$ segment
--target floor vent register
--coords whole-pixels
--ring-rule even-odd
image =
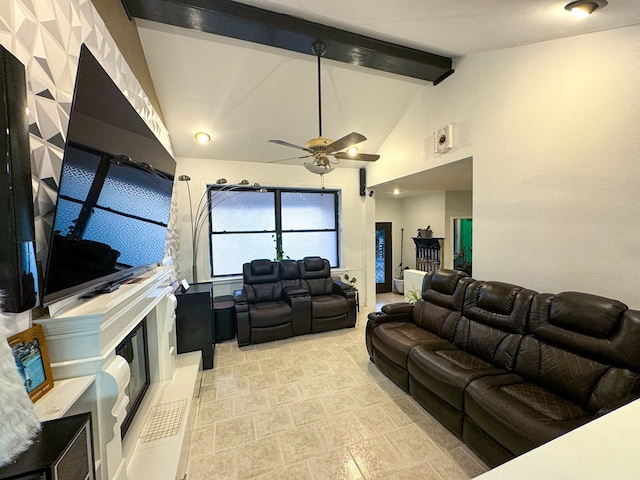
[[[141,436],[141,442],[146,443],[170,437],[178,434],[182,425],[186,406],[186,399],[178,401],[157,405],[151,409]]]

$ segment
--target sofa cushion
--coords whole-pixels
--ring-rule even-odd
[[[517,372],[531,381],[571,400],[593,413],[640,390],[640,376],[637,372],[640,368],[640,312],[629,310],[620,302],[584,293],[566,292],[555,295],[544,294],[537,295],[532,303],[529,333],[523,341],[515,367]]]
[[[489,281],[474,281],[466,290],[463,308],[463,315],[472,321],[488,325],[512,333],[525,333],[531,302],[537,292],[515,285],[501,282]]]
[[[280,282],[273,283],[267,283],[245,284],[243,289],[249,303],[267,302],[276,301],[280,298],[282,291]]]
[[[573,401],[586,406],[589,402],[593,390],[596,384],[609,367],[601,363],[573,353],[562,348],[558,348],[539,341],[529,336],[523,339],[516,363],[517,372],[529,379]]]
[[[439,345],[428,344],[416,346],[410,350],[408,361],[408,370],[411,376],[424,387],[460,411],[463,411],[464,391],[466,387],[472,380],[481,376],[505,374],[509,372],[475,356],[458,349],[452,345]]]
[[[414,305],[412,313],[412,319],[415,324],[427,330],[448,341],[452,341],[456,326],[460,317],[466,289],[471,280],[465,273],[451,270],[439,270],[424,277],[422,288],[422,297]]]
[[[537,384],[528,381],[521,376],[513,374],[480,377],[472,381],[466,389],[464,402],[466,415],[489,436],[514,454],[519,455],[567,432],[585,423],[594,417],[587,410],[565,398],[554,393]]]
[[[313,318],[325,318],[341,316],[346,316],[348,308],[348,302],[346,298],[342,296],[334,294],[329,295],[313,296],[312,295],[311,304]]]
[[[475,281],[468,286],[466,290],[462,315],[456,326],[453,342],[458,348],[495,365],[501,368],[512,369],[522,336],[526,328],[531,303],[536,292],[518,286],[500,282]]]
[[[414,347],[421,344],[431,342],[446,345],[446,341],[434,334],[409,322],[390,322],[379,325],[375,328],[372,335],[372,340],[374,348],[384,355],[389,360],[406,370],[409,351]]]
[[[251,328],[261,328],[274,326],[283,324],[291,321],[292,315],[292,308],[285,302],[280,300],[278,301],[271,301],[249,304],[249,312],[251,320]]]
[[[429,331],[440,337],[452,342],[456,327],[462,313],[458,310],[453,310],[448,307],[432,303],[427,300],[421,299],[415,303],[412,313],[412,321],[419,327]]]
[[[330,295],[333,291],[333,283],[332,279],[327,277],[328,278],[319,278],[305,279],[301,280],[301,286],[303,286],[311,296]]]
[[[298,263],[296,260],[284,259],[279,262],[279,271],[281,280],[294,280],[299,281],[300,273]]]

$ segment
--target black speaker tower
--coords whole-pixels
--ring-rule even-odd
[[[360,175],[360,196],[366,196],[366,169],[361,167],[359,171]]]
[[[2,241],[0,241],[0,308],[7,312],[19,313],[30,309],[39,304],[38,287],[38,278],[35,255],[34,238],[34,216],[31,177],[26,83],[24,66],[9,52],[0,45],[0,227],[2,231]]]

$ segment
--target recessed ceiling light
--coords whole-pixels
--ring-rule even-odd
[[[569,11],[577,18],[585,18],[591,15],[596,9],[605,7],[609,2],[606,0],[579,0],[570,3],[565,6],[565,10]]]
[[[392,193],[395,195],[398,195],[400,192],[400,190],[396,188],[397,189],[394,189]]]
[[[197,132],[195,135],[195,139],[200,143],[207,143],[211,140],[211,136],[205,132]]]
[[[354,156],[358,151],[358,147],[354,146],[352,146],[347,149],[347,154],[351,156]]]

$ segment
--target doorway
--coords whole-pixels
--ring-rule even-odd
[[[458,218],[454,220],[454,269],[464,271],[470,276],[472,275],[472,264],[473,260],[472,255],[472,218]]]
[[[392,290],[392,226],[391,222],[376,222],[375,245],[375,264],[376,294],[391,292]]]

